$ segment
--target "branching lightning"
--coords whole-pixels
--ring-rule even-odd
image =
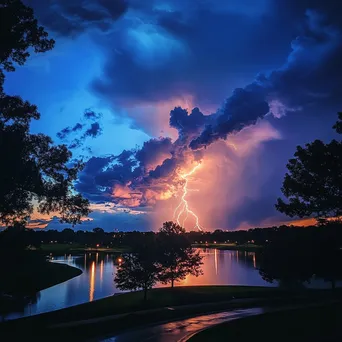
[[[199,163],[189,172],[185,174],[181,174],[179,175],[184,181],[183,192],[180,203],[179,204],[176,208],[174,212],[174,219],[176,219],[178,224],[183,226],[184,227],[186,221],[189,215],[193,216],[195,220],[195,229],[196,227],[199,231],[203,231],[199,223],[199,219],[197,215],[190,209],[187,201],[186,198],[188,191],[196,191],[198,190],[194,190],[188,189],[188,181],[189,181],[188,177],[194,174],[201,164]],[[181,225],[181,220],[183,216],[183,220]]]

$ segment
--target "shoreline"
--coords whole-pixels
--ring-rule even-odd
[[[324,301],[330,297],[331,291],[322,290],[286,291],[276,288],[240,286],[195,286],[191,287],[182,287],[154,289],[149,292],[147,303],[143,301],[143,295],[141,291],[125,293],[119,296],[113,296],[87,303],[81,304],[67,308],[29,317],[9,321],[0,324],[0,329],[4,335],[9,334],[19,328],[19,332],[24,331],[28,333],[49,336],[87,336],[110,332],[118,333],[126,330],[133,329],[145,324],[154,324],[160,321],[171,321],[179,318],[198,314],[237,308],[265,305],[276,306],[286,304],[293,301],[306,303],[314,301]]]
[[[206,248],[210,249],[227,250],[233,250],[251,252],[255,252],[259,251],[263,249],[263,246],[259,245],[250,244],[246,245],[242,245],[219,243],[198,243],[196,244],[192,244],[193,249],[194,248],[201,248],[205,249]]]

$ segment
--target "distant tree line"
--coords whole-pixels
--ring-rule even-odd
[[[140,245],[144,241],[146,237],[154,238],[160,234],[160,232],[142,232],[136,231],[122,232],[106,232],[101,228],[95,228],[91,231],[75,230],[71,228],[67,228],[61,231],[38,229],[37,230],[25,228],[19,225],[14,225],[0,232],[0,247],[12,249],[16,247],[24,248],[30,245],[38,248],[43,244],[77,244],[90,247],[127,247]],[[254,244],[260,246],[264,246],[269,244],[273,241],[289,237],[303,237],[303,239],[309,239],[319,231],[323,235],[329,233],[324,229],[326,225],[304,227],[283,225],[278,227],[260,228],[255,228],[247,230],[230,231],[216,230],[213,232],[183,232],[189,242],[193,244],[215,244],[230,243],[239,245],[250,244]],[[336,222],[334,223],[341,228],[335,231],[334,240],[342,246],[342,224]]]

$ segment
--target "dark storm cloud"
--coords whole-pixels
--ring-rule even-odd
[[[86,109],[83,116],[84,116],[85,119],[90,120],[96,120],[101,118],[102,117],[102,113],[97,113],[94,111],[90,109]]]
[[[144,142],[143,147],[135,153],[135,158],[139,161],[141,166],[147,167],[152,164],[156,163],[160,157],[171,153],[173,148],[172,143],[170,138],[165,138],[163,139],[152,139],[148,141]]]
[[[59,34],[68,36],[74,34],[80,33],[87,30],[96,28],[102,31],[106,31],[111,28],[112,24],[126,12],[128,4],[126,0],[43,0],[24,0],[24,3],[34,8],[36,14],[41,24],[42,24],[49,29]]]
[[[177,129],[179,135],[179,139],[185,144],[187,139],[199,133],[203,129],[205,125],[210,123],[213,118],[212,116],[204,115],[198,108],[194,108],[189,115],[187,110],[180,107],[175,107],[170,113],[170,121],[169,119],[170,126]]]
[[[110,166],[95,177],[90,177],[91,181],[101,189],[106,189],[107,198],[113,195],[113,191],[120,190],[114,198],[114,203],[130,206],[141,205],[148,205],[156,200],[159,196],[150,197],[146,189],[162,193],[171,185],[177,188],[177,180],[176,173],[189,155],[196,160],[200,159],[202,155],[194,156],[199,151],[191,151],[208,145],[219,139],[226,139],[230,133],[237,132],[254,123],[271,112],[276,116],[301,109],[304,114],[317,107],[322,108],[326,104],[337,103],[342,85],[341,71],[337,63],[341,59],[341,34],[338,26],[326,26],[326,18],[319,13],[308,11],[306,24],[302,28],[302,33],[292,42],[292,50],[283,66],[265,74],[259,74],[253,82],[242,88],[236,88],[218,112],[208,116],[203,115],[196,107],[190,114],[184,109],[177,107],[170,112],[170,125],[178,130],[179,138],[172,145],[170,141],[151,141],[146,143],[141,150],[133,151],[125,154],[117,164]],[[226,224],[237,226],[243,219],[248,222],[248,211],[257,206],[257,200],[249,197],[246,201],[246,206],[242,205],[236,216],[230,217]],[[251,220],[261,222],[263,217],[274,214],[274,205],[269,206],[275,194],[268,194],[266,190],[260,203],[266,203],[270,209],[265,212],[260,210],[261,215],[254,215]],[[147,157],[149,162],[153,160],[159,160],[155,155],[156,151],[164,151],[164,145],[170,154],[147,172],[143,165]],[[268,183],[273,179],[279,189],[283,169],[276,178],[270,176],[265,180],[266,188],[276,188]],[[304,115],[302,119],[304,123],[310,118]],[[280,154],[276,153],[278,159]]]
[[[129,202],[135,200],[133,206],[144,206],[148,204],[151,199],[145,193],[151,187],[159,188],[163,186],[159,182],[159,178],[163,183],[166,177],[172,173],[177,165],[177,161],[174,157],[165,159],[168,154],[170,157],[173,152],[174,147],[169,138],[161,138],[148,140],[140,149],[128,151],[124,151],[119,155],[100,158],[90,158],[82,172],[76,185],[77,190],[83,193],[86,197],[95,202],[111,201],[118,204],[122,201]],[[130,192],[116,196],[113,193],[113,189],[127,186],[131,188]]]
[[[296,38],[292,44],[293,50],[289,56],[286,65],[266,75],[262,74],[258,76],[255,82],[241,89],[235,89],[231,97],[227,99],[214,124],[208,125],[202,133],[189,144],[192,149],[198,149],[207,146],[219,139],[226,139],[228,134],[236,132],[264,117],[271,111],[277,117],[279,108],[272,108],[272,102],[275,101],[279,104],[282,115],[286,112],[307,109],[321,103],[330,104],[340,100],[342,85],[341,71],[339,63],[342,58],[342,35],[338,27],[325,26],[325,17],[319,13],[307,11],[307,22],[304,34]]]
[[[68,126],[57,133],[57,137],[63,141],[67,142],[70,135],[74,135],[78,132],[82,133],[79,137],[74,137],[69,146],[70,149],[75,149],[81,147],[83,143],[88,137],[95,138],[101,135],[103,131],[100,122],[95,121],[88,126],[86,123],[77,123],[72,127]],[[102,117],[102,113],[97,113],[89,109],[86,109],[81,120],[93,121]],[[87,127],[84,131],[85,127]]]
[[[200,136],[191,141],[190,148],[195,150],[208,145],[219,139],[226,139],[228,134],[239,131],[245,127],[256,123],[257,119],[264,117],[269,111],[269,106],[265,98],[265,90],[257,84],[253,83],[245,88],[241,88],[235,89],[232,96],[228,98],[222,110],[222,114],[217,117],[215,125],[209,125],[200,135]]]
[[[277,22],[271,14],[266,12],[264,18],[259,15],[252,16],[228,11],[212,11],[210,2],[201,6],[196,2],[185,1],[182,7],[173,11],[159,9],[152,11],[145,8],[141,14],[141,23],[133,25],[120,36],[113,37],[117,47],[108,51],[108,58],[104,72],[105,78],[94,81],[94,90],[116,105],[121,104],[168,99],[171,95],[177,97],[186,94],[194,95],[199,104],[218,104],[237,82],[242,84],[253,77],[258,71],[281,64],[288,52],[288,43],[291,39],[291,26],[284,20]],[[275,26],[278,30],[275,34]]]
[[[226,139],[230,133],[237,132],[271,112],[276,116],[299,110],[303,113],[302,120],[285,118],[284,123],[291,121],[290,134],[296,131],[298,125],[312,129],[313,114],[322,116],[332,107],[340,102],[342,85],[341,65],[342,55],[340,14],[342,9],[342,2],[333,0],[326,1],[310,0],[267,1],[263,9],[256,9],[254,0],[248,10],[235,10],[245,1],[238,1],[230,7],[222,1],[150,1],[132,1],[131,8],[123,20],[115,23],[119,29],[98,39],[107,60],[101,78],[93,82],[92,89],[115,107],[139,105],[144,102],[152,102],[189,94],[193,95],[197,104],[219,103],[227,94],[232,93],[217,112],[211,115],[204,115],[196,108],[190,113],[179,107],[170,112],[170,125],[178,130],[179,136],[177,142],[155,140],[147,142],[141,149],[134,151],[125,151],[118,156],[90,159],[77,184],[77,189],[91,200],[98,203],[109,201],[126,206],[149,205],[159,197],[148,192],[162,193],[170,186],[177,186],[174,177],[178,167],[182,166],[187,154],[196,160],[200,160],[202,151],[188,149],[200,149],[220,139]],[[262,189],[265,193],[260,200],[248,197],[234,216],[227,217],[227,226],[238,226],[242,221],[261,222],[262,218],[275,214],[271,199],[278,196],[282,176],[285,171],[283,166],[276,178],[268,177]],[[81,16],[86,17],[85,11],[70,21],[70,14],[75,8],[63,9],[64,16],[57,14],[48,25],[63,34],[75,33],[95,27],[107,31],[109,21],[100,22],[93,18],[87,18],[83,24],[78,21]],[[278,149],[273,157],[269,157],[269,149],[265,151],[263,169],[286,162],[294,150],[289,141],[284,141],[288,149],[280,158]],[[83,144],[79,138],[72,143],[76,146]],[[302,133],[297,133],[299,137],[312,138]],[[300,144],[308,140],[292,139]],[[268,189],[278,189],[271,193],[266,193]],[[62,0],[59,9],[66,7]],[[247,167],[246,179],[251,176]],[[305,12],[309,19],[304,23]],[[301,115],[296,112],[293,117]]]
[[[169,177],[175,170],[177,166],[177,162],[176,159],[171,158],[169,159],[165,159],[161,165],[159,165],[153,170],[149,172],[150,177],[155,178],[162,178]]]
[[[83,139],[87,138],[85,137],[90,137],[95,138],[100,135],[102,134],[102,129],[99,123],[100,122],[94,122],[96,123],[92,123],[88,129],[84,132]]]
[[[80,123],[76,123],[71,129],[71,127],[67,127],[63,129],[59,132],[57,133],[57,137],[62,140],[65,140],[71,133],[79,131],[83,128],[84,125]]]

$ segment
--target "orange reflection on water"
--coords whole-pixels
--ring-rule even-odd
[[[222,251],[216,250],[211,250],[201,253],[201,256],[206,257],[206,255],[214,255],[214,263],[211,258],[211,262],[204,262],[202,266],[203,275],[197,277],[190,275],[186,276],[186,278],[175,285],[180,286],[194,286],[201,285],[210,284],[212,279],[215,279],[221,275],[219,271],[220,267],[220,263],[224,254],[219,253]]]
[[[104,263],[104,260],[101,260],[100,267],[100,286],[102,286],[103,280]]]
[[[216,276],[218,274],[218,270],[217,257],[217,250],[216,248],[214,254],[215,252],[215,259],[214,257],[215,263],[215,268]]]
[[[90,302],[94,300],[95,282],[95,262],[93,261],[92,263],[90,275],[90,281],[89,296],[89,300]]]

